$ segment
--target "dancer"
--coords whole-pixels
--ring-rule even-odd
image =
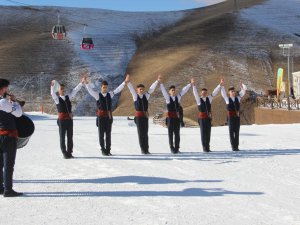
[[[127,85],[132,95],[136,112],[135,111],[135,116],[134,120],[137,126],[138,135],[139,139],[139,142],[142,154],[150,154],[149,150],[148,137],[149,120],[148,117],[149,117],[148,112],[148,100],[158,84],[158,80],[157,80],[150,86],[149,90],[145,93],[145,86],[142,84],[138,84],[136,90],[134,88],[130,81],[130,77],[128,74],[126,78],[128,82]]]
[[[16,156],[17,148],[17,144],[18,132],[16,126],[15,117],[22,117],[22,109],[14,96],[10,95],[9,99],[6,98],[7,93],[9,84],[9,81],[5,79],[0,79],[0,194],[3,194],[4,197],[15,197],[20,196],[23,194],[13,190],[13,174]]]
[[[213,98],[217,95],[221,88],[220,84],[216,87],[212,93],[212,94],[208,95],[208,91],[206,87],[201,89],[200,97],[195,83],[195,78],[192,78],[193,93],[195,97],[196,102],[198,106],[198,112],[199,110],[198,118],[198,122],[200,127],[201,139],[204,153],[205,152],[211,152],[210,147],[211,127],[212,116],[211,109],[211,105]]]
[[[160,82],[160,87],[163,95],[166,101],[168,113],[167,111],[167,118],[166,120],[168,129],[169,143],[171,152],[174,154],[180,153],[179,149],[180,147],[180,112],[179,114],[180,107],[179,109],[181,99],[188,91],[191,86],[191,83],[187,85],[182,89],[178,95],[176,95],[176,90],[174,85],[169,86],[169,94],[166,90],[162,82],[162,78],[160,74],[158,77],[158,81]],[[175,144],[174,146],[173,135],[175,136]]]
[[[108,82],[106,81],[102,81],[101,86],[101,91],[99,92],[94,91],[88,81],[88,76],[84,74],[84,80],[86,85],[85,85],[90,95],[96,99],[97,103],[97,122],[99,138],[99,141],[103,157],[104,156],[111,156],[111,135],[113,119],[112,114],[112,98],[117,94],[123,90],[127,81],[126,80],[117,87],[114,91],[108,92]],[[104,138],[104,134],[105,136],[105,141]]]
[[[51,95],[57,107],[58,113],[58,118],[57,122],[59,129],[60,143],[60,147],[64,158],[67,159],[74,158],[72,154],[73,152],[73,124],[72,105],[71,101],[82,87],[84,81],[82,78],[81,83],[80,83],[74,88],[70,94],[66,95],[65,94],[65,85],[60,83],[60,87],[58,92],[59,96],[54,92],[54,86],[56,81],[54,79],[51,83]],[[65,143],[65,137],[67,133],[67,149]]]
[[[224,79],[221,79],[221,84],[220,82],[221,88],[221,93],[226,103],[227,112],[227,116],[229,129],[230,140],[233,152],[234,151],[239,151],[239,141],[240,121],[240,104],[241,98],[245,95],[247,88],[241,81],[240,83],[241,89],[238,95],[237,95],[234,87],[230,87],[228,90],[229,98],[227,95],[224,86]]]

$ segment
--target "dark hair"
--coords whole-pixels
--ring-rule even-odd
[[[108,82],[104,80],[104,81],[101,82],[101,86],[106,85],[108,85]]]
[[[8,80],[0,78],[0,88],[7,87],[8,87],[10,83],[9,82]]]
[[[207,91],[207,88],[202,88],[201,91]]]
[[[142,84],[138,84],[137,87],[138,88],[144,88],[146,87]]]
[[[60,84],[60,87],[65,87],[65,85],[64,84]]]
[[[169,85],[169,90],[174,89],[175,89],[175,85],[171,85],[170,87]]]
[[[230,91],[234,91],[236,89],[233,87],[231,87],[227,90]]]

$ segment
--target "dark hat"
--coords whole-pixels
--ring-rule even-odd
[[[169,85],[169,90],[174,89],[175,89],[175,85],[171,85],[170,87]]]
[[[207,88],[202,88],[201,91],[207,91]]]
[[[227,90],[230,91],[234,91],[236,89],[233,87],[231,87]]]
[[[144,88],[146,87],[142,84],[138,84],[137,87],[138,88]]]
[[[10,83],[9,82],[8,80],[0,78],[0,88],[7,87],[8,87]]]

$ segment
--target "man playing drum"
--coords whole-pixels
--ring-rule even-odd
[[[16,126],[15,117],[22,117],[22,108],[16,100],[15,96],[10,95],[9,100],[5,98],[7,94],[9,83],[9,81],[5,79],[0,79],[0,194],[3,194],[4,197],[15,197],[20,196],[23,194],[16,192],[12,189],[13,187],[13,174],[15,161],[16,157],[17,147],[17,142],[18,134]]]

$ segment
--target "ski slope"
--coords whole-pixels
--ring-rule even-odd
[[[133,122],[121,117],[115,117],[112,134],[112,157],[101,157],[94,117],[74,117],[74,159],[66,160],[62,158],[59,147],[58,128],[56,124],[56,117],[30,112],[36,126],[36,130],[29,143],[25,148],[18,151],[15,170],[15,190],[24,192],[26,196],[19,198],[0,198],[0,224],[12,225],[17,224],[27,225],[38,224],[127,224],[149,225],[162,224],[191,224],[254,225],[300,225],[299,211],[300,207],[300,161],[299,134],[300,124],[255,126],[241,126],[240,147],[241,151],[237,153],[230,151],[228,127],[213,127],[211,145],[213,152],[208,154],[202,153],[199,128],[182,128],[181,133],[181,154],[173,155],[169,153],[167,134],[167,129],[150,123],[149,135],[151,156],[140,155],[136,128]]]

